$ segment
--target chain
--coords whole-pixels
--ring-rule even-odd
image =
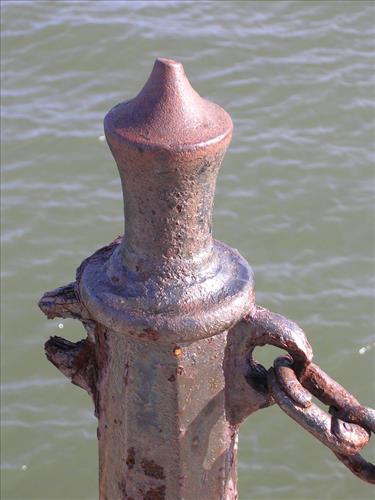
[[[268,373],[269,388],[275,401],[284,412],[334,452],[337,458],[361,479],[375,484],[375,466],[364,459],[358,452],[367,444],[370,438],[370,432],[375,432],[375,410],[363,406],[348,392],[332,379],[314,363],[305,366],[302,374],[298,377],[299,369],[294,367],[293,359],[289,356],[277,358]],[[323,403],[329,405],[329,414],[319,408],[312,400],[311,395],[315,396]]]
[[[355,475],[366,482],[375,484],[375,466],[363,458],[359,453],[369,441],[371,434],[375,432],[375,410],[361,405],[356,398],[323,371],[319,366],[312,362],[312,350],[304,332],[298,325],[283,317],[257,305],[254,313],[243,319],[252,332],[248,346],[248,357],[249,373],[245,376],[250,385],[258,390],[261,386],[269,395],[269,404],[277,403],[280,408],[295,421],[330,449],[343,464]],[[253,358],[253,352],[256,346],[261,346],[271,344],[288,351],[288,355],[276,358],[272,366],[268,371]],[[329,407],[329,414],[323,410],[312,401],[313,396]]]

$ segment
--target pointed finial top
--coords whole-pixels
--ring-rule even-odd
[[[106,134],[113,134],[118,138],[147,148],[176,149],[188,149],[201,146],[205,144],[218,142],[231,133],[233,126],[230,116],[219,106],[202,98],[191,86],[185,74],[182,64],[173,60],[164,58],[157,58],[152,71],[146,83],[140,93],[133,99],[115,106],[107,115],[105,121]]]

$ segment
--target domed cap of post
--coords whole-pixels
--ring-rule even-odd
[[[192,87],[185,74],[182,64],[169,59],[157,58],[149,78],[141,91],[135,98],[115,106],[107,115],[105,119],[105,130],[108,142],[114,139],[118,141],[124,141],[144,149],[183,150],[190,150],[220,142],[226,137],[230,138],[233,127],[232,120],[226,111],[214,103],[202,98]]]
[[[140,93],[133,99],[117,105],[109,111],[104,122],[106,138],[117,164],[121,178],[124,200],[125,228],[123,240],[106,249],[86,264],[80,282],[80,293],[85,306],[98,322],[118,332],[123,332],[144,340],[146,332],[155,331],[161,342],[180,342],[203,338],[228,329],[248,313],[254,301],[252,272],[245,260],[234,250],[212,238],[212,214],[216,177],[232,134],[233,125],[230,116],[219,106],[202,98],[191,86],[180,63],[167,59],[157,59],[150,76]]]

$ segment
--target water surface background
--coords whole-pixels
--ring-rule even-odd
[[[136,95],[146,79],[157,55],[181,60],[196,90],[223,106],[232,116],[236,131],[218,180],[214,219],[214,236],[237,248],[254,268],[258,302],[297,321],[308,333],[318,364],[368,405],[374,404],[374,82],[374,2],[143,2],[100,1],[96,2],[2,1],[2,202],[3,206],[2,273],[2,499],[7,500],[80,500],[97,498],[97,456],[96,423],[91,402],[85,392],[72,385],[43,357],[43,342],[51,335],[59,334],[76,341],[85,335],[77,321],[47,321],[35,305],[43,292],[71,281],[81,260],[123,231],[122,200],[118,173],[106,143],[99,140],[104,114],[115,104]],[[242,425],[239,459],[239,499],[373,499],[373,489],[350,474],[327,449],[290,420],[278,407],[272,407],[257,413]],[[278,350],[264,347],[258,356],[268,367]],[[375,460],[374,447],[365,451],[366,458]]]

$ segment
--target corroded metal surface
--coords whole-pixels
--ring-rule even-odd
[[[357,453],[368,443],[370,436],[366,429],[358,425],[346,422],[338,418],[334,415],[330,415],[318,407],[315,403],[311,402],[307,405],[302,406],[298,403],[290,398],[288,394],[282,390],[278,383],[278,376],[283,378],[284,387],[291,381],[298,386],[298,380],[296,376],[293,376],[294,371],[290,369],[287,377],[279,371],[277,377],[272,369],[269,374],[269,379],[270,389],[274,398],[279,406],[292,418],[334,452],[350,455]],[[278,358],[275,363],[278,365],[282,362],[286,368],[287,358]]]
[[[272,312],[260,306],[256,305],[242,320],[231,329],[228,336],[227,353],[225,367],[228,382],[226,386],[227,398],[227,415],[233,423],[240,423],[245,418],[258,409],[266,407],[274,403],[272,396],[268,389],[267,376],[267,370],[253,358],[254,349],[258,346],[272,345],[286,350],[297,359],[304,363],[312,359],[312,349],[306,338],[305,334],[297,324],[278,314]]]
[[[109,499],[126,498],[216,498],[235,499],[237,494],[236,461],[238,427],[226,418],[225,373],[222,368],[225,362],[227,338],[227,331],[191,343],[159,342],[156,330],[146,330],[142,336],[127,336],[105,328],[97,322],[87,322],[88,312],[79,298],[79,286],[83,268],[101,254],[107,255],[120,243],[118,238],[114,243],[100,250],[84,262],[77,272],[77,282],[47,293],[39,303],[47,317],[69,317],[78,319],[85,324],[89,334],[87,339],[75,343],[53,336],[46,344],[47,357],[74,383],[85,389],[93,398],[99,423],[98,432],[100,455],[100,497]]]

